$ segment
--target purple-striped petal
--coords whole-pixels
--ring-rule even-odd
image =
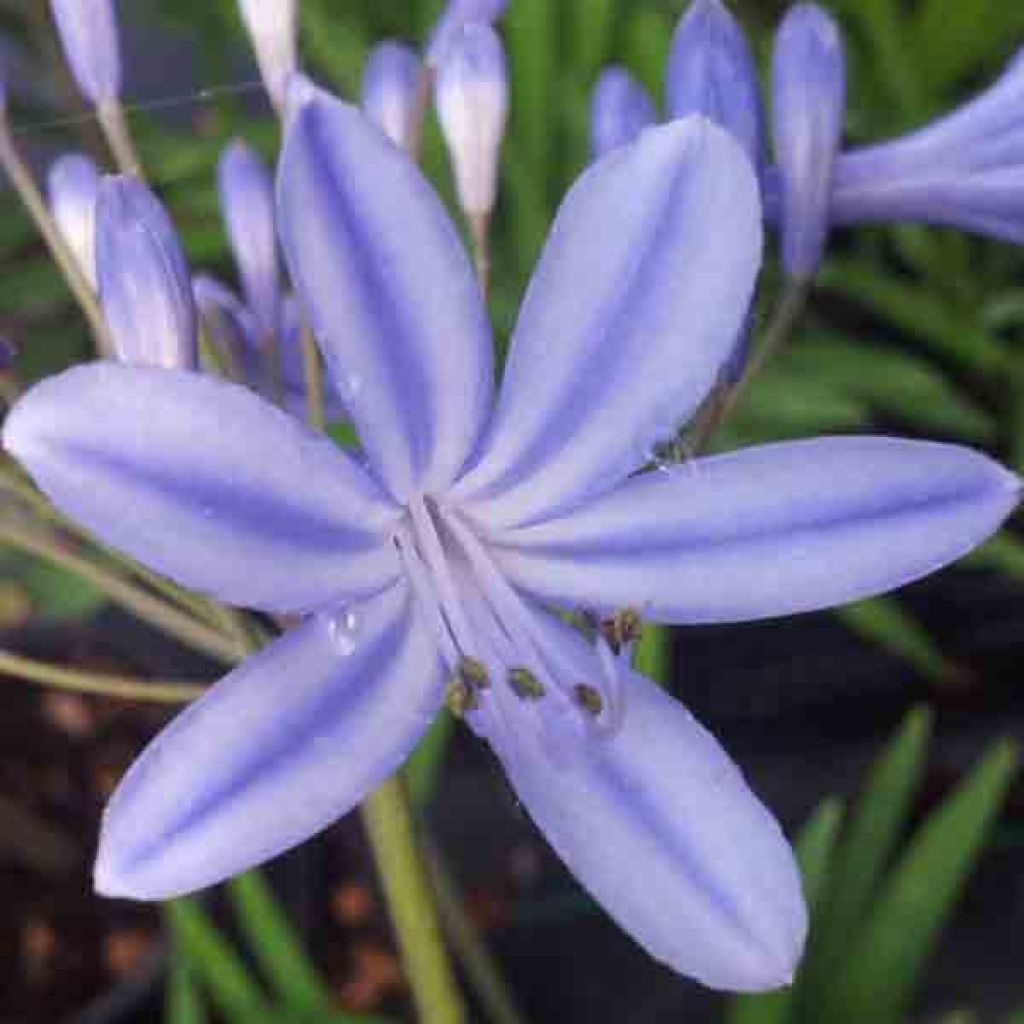
[[[164,206],[144,185],[132,176],[108,176],[101,181],[96,206],[96,266],[100,300],[117,357],[125,363],[174,369],[193,368],[197,363],[198,335],[190,273],[179,236]]]
[[[704,119],[690,119],[647,130],[636,143],[611,153],[581,176],[562,207],[519,317],[496,412],[478,463],[458,486],[457,494],[472,503],[474,514],[495,524],[510,525],[553,515],[614,486],[649,459],[652,445],[673,435],[706,395],[732,351],[751,298],[761,255],[761,215],[756,178],[747,156],[727,133]]]
[[[366,116],[373,122],[400,148],[410,149],[416,132],[420,80],[423,72],[419,56],[408,47],[393,41],[386,41],[377,45],[369,55],[363,75],[362,108]]]
[[[58,158],[50,167],[47,178],[48,198],[51,211],[63,238],[72,251],[83,274],[95,290],[97,286],[95,240],[96,206],[100,180],[99,172],[93,160],[83,154],[68,154]]]
[[[53,18],[67,61],[82,94],[94,104],[99,105],[116,100],[121,88],[121,65],[119,35],[113,0],[50,0]]]
[[[258,318],[264,338],[275,337],[280,328],[280,275],[277,250],[274,187],[272,177],[260,157],[244,143],[236,140],[225,149],[218,166],[218,183],[220,206],[248,305]]]
[[[653,101],[643,86],[632,77],[628,71],[620,67],[612,67],[605,70],[600,77],[592,95],[590,127],[592,156],[598,159],[615,149],[634,141],[643,129],[655,123],[657,119],[657,112]]]
[[[385,536],[399,514],[365,473],[342,452],[244,388],[193,373],[99,364],[73,369],[39,384],[17,403],[4,424],[3,443],[58,508],[108,544],[178,582],[232,604],[281,612],[301,612],[371,594],[392,582],[399,572],[397,555]]]
[[[283,246],[295,285],[311,320],[341,398],[348,409],[373,468],[400,501],[419,487],[428,492],[445,489],[456,477],[474,449],[493,398],[492,342],[482,297],[461,240],[437,196],[413,162],[353,108],[319,92],[292,116],[280,165],[278,203]]]
[[[795,278],[809,278],[818,270],[823,254],[828,232],[833,177],[841,143],[846,100],[845,54],[840,32],[832,17],[815,4],[803,3],[791,8],[777,33],[773,58],[773,144],[779,171],[782,260],[786,273]]]
[[[683,624],[751,620],[825,608],[891,590],[934,571],[963,556],[995,532],[1020,500],[1020,480],[987,457],[958,446],[884,438],[846,437],[768,445],[697,461],[670,471],[639,476],[614,493],[564,518],[498,537],[497,560],[515,584],[557,605],[609,611],[629,606],[656,620]]]
[[[720,0],[695,0],[680,21],[674,36],[667,74],[667,93],[669,112],[676,119],[696,114],[706,116],[731,133],[743,147],[759,172],[764,160],[764,117],[756,66],[744,33]]]
[[[799,873],[784,835],[724,751],[684,708],[643,677],[629,672],[624,682],[621,727],[610,736],[594,736],[571,756],[553,753],[531,716],[544,713],[549,696],[533,703],[506,699],[492,741],[519,799],[570,870],[619,925],[658,961],[713,988],[743,991],[769,990],[790,982],[804,945],[806,918]],[[580,680],[588,680],[601,671],[596,653],[552,617],[535,613],[535,625],[577,665]]]
[[[441,705],[444,678],[432,636],[424,630],[403,583],[370,600],[331,617],[316,616],[247,661],[177,718],[141,755],[114,794],[105,814],[95,875],[97,889],[105,895],[147,900],[166,899],[210,886],[271,858],[313,835],[347,812],[400,766]]]

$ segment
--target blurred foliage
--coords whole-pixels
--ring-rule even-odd
[[[168,977],[165,1020],[169,1024],[205,1024],[214,1017],[230,1024],[384,1024],[379,1018],[343,1013],[333,1008],[331,994],[265,879],[258,871],[235,879],[226,886],[234,924],[245,943],[237,943],[217,926],[202,903],[191,898],[166,905],[166,917],[176,954]]]
[[[727,1014],[727,1024],[901,1024],[911,1006],[925,966],[973,870],[1017,770],[1017,752],[1009,743],[996,744],[961,784],[911,832],[911,811],[922,784],[930,725],[928,713],[919,710],[909,716],[903,728],[873,768],[858,805],[848,814],[837,800],[826,800],[802,831],[796,844],[811,916],[807,953],[792,988],[768,995],[737,998]]]

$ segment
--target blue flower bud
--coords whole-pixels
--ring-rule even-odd
[[[602,73],[594,90],[591,105],[591,144],[592,154],[595,159],[618,147],[634,140],[644,128],[658,120],[655,105],[646,90],[622,67],[610,67]]]
[[[838,26],[828,14],[814,4],[800,4],[791,9],[777,32],[773,62],[773,142],[779,174],[779,194],[783,267],[792,278],[811,277],[820,265],[827,240],[834,174],[841,143],[846,96],[846,72],[844,48]]]
[[[731,133],[745,149],[760,173],[764,158],[764,117],[756,66],[745,36],[739,25],[719,0],[695,0],[679,23],[673,39],[667,75],[667,98],[670,115],[676,120],[696,113],[708,117]]]
[[[95,106],[117,100],[121,86],[121,62],[118,30],[113,0],[51,0],[52,13],[66,58],[75,79],[83,95]]]
[[[49,203],[53,217],[63,238],[73,253],[83,274],[95,290],[97,286],[95,246],[95,216],[100,177],[97,167],[89,157],[79,154],[69,154],[58,158],[50,168],[47,179]]]
[[[410,149],[416,130],[418,99],[422,69],[419,56],[404,45],[388,40],[375,47],[368,58],[363,77],[362,106],[364,112],[395,144],[404,149]]]
[[[452,161],[461,208],[471,217],[489,215],[495,203],[500,155],[508,115],[508,84],[505,54],[500,40],[495,31],[486,24],[468,24],[453,36],[437,69],[436,104],[439,118]]]
[[[509,0],[450,0],[432,33],[427,46],[426,61],[432,67],[437,65],[443,57],[446,48],[465,25],[472,23],[492,25],[504,14]]]
[[[246,300],[257,319],[263,337],[273,337],[278,333],[280,314],[280,274],[275,217],[274,185],[270,172],[257,154],[243,142],[235,141],[226,148],[219,163],[217,176],[220,204],[232,250],[238,267]]]
[[[288,79],[298,68],[298,0],[238,0],[240,13],[249,35],[265,87],[276,109],[282,112],[285,108]]]
[[[109,326],[116,355],[122,362],[175,369],[194,368],[197,362],[197,325],[190,276],[181,243],[165,208],[149,190],[132,176],[107,176],[100,183],[96,216],[96,254],[100,301]]]

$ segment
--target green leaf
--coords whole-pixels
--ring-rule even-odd
[[[262,875],[255,871],[233,879],[228,885],[228,891],[239,926],[263,973],[286,1006],[310,1022],[318,1020],[330,1009],[330,993],[304,949],[298,937]]]
[[[25,571],[21,578],[39,618],[45,622],[81,621],[98,612],[106,603],[104,595],[77,576],[45,563],[34,561]]]
[[[892,873],[844,962],[833,976],[820,1019],[840,1024],[897,1022],[902,1019],[926,961],[932,951],[980,855],[986,838],[1017,770],[1017,753],[1012,743],[998,743],[953,795],[922,825]]]
[[[573,0],[568,13],[572,20],[571,40],[574,66],[578,77],[588,85],[592,84],[602,66],[607,60],[612,41],[612,33],[619,8],[616,0]]]
[[[879,879],[898,841],[923,774],[925,754],[932,718],[927,710],[919,709],[909,715],[900,732],[871,771],[865,791],[855,811],[830,873],[826,889],[820,898],[820,912],[816,921],[815,940],[808,950],[803,969],[804,981],[797,999],[800,1020],[819,1021],[825,1019],[817,1013],[824,995],[832,986],[836,972],[847,958],[851,935],[866,915]],[[874,1024],[883,1024],[870,1017],[864,1017]]]
[[[939,685],[944,685],[958,681],[960,670],[947,659],[939,649],[930,633],[893,597],[880,597],[837,608],[834,613],[847,627],[864,639],[910,665],[924,677]]]
[[[994,568],[1017,580],[1024,580],[1024,541],[1004,530],[968,556],[966,563],[977,567]]]
[[[207,1024],[208,1019],[190,967],[185,959],[177,956],[171,962],[166,992],[165,1013],[166,1024]]]
[[[915,337],[938,355],[965,370],[991,375],[1005,372],[1009,363],[1009,356],[1003,346],[972,319],[963,317],[927,288],[905,281],[872,266],[857,262],[832,260],[822,270],[817,281],[824,288],[851,299],[900,330]]]
[[[911,425],[977,442],[990,442],[997,432],[993,417],[964,395],[934,366],[912,353],[863,343],[859,339],[836,332],[819,333],[795,346],[780,359],[780,366],[865,402],[878,411],[900,418]]]
[[[660,12],[647,7],[633,5],[624,26],[624,61],[636,75],[649,92],[656,96],[661,94],[673,26],[669,19]]]
[[[224,937],[219,932],[197,901],[183,898],[167,904],[165,909],[172,934],[189,966],[203,985],[220,1014],[231,1024],[262,1024],[276,1017],[260,986]]]
[[[814,914],[825,886],[838,838],[844,810],[842,802],[833,798],[824,801],[805,825],[796,841],[796,852],[803,879],[804,890],[813,927]],[[728,1024],[784,1024],[789,1019],[800,977],[799,973],[793,987],[762,995],[736,997],[732,1002],[726,1018]]]

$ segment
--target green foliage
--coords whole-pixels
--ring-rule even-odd
[[[174,954],[168,981],[166,1004],[168,1024],[203,1024],[207,1005],[229,1024],[264,1024],[271,1020],[281,1024],[384,1024],[380,1019],[334,1011],[325,981],[311,960],[266,881],[257,871],[231,881],[227,888],[237,927],[245,941],[246,955],[217,927],[197,899],[182,899],[165,905],[166,920],[174,942]],[[258,963],[259,973],[252,969],[248,954]]]
[[[912,808],[923,778],[930,722],[927,712],[914,712],[872,770],[859,804],[845,821],[841,806],[827,801],[807,825],[797,843],[811,918],[807,954],[792,988],[779,993],[737,998],[729,1007],[727,1024],[901,1024],[910,1005],[924,968],[975,865],[1017,769],[1017,753],[1010,743],[997,743],[952,794],[919,825],[906,842]]]

